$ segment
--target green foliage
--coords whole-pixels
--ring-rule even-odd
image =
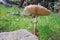
[[[0,14],[4,14],[4,16],[0,16],[0,32],[8,31],[12,31],[20,29],[26,29],[33,33],[33,30],[34,22],[33,18],[29,18],[27,17],[23,18],[19,16],[22,12],[24,10],[22,8],[18,9],[20,8],[17,8],[17,6],[13,6],[12,8],[7,7],[7,8],[1,5],[0,6]],[[42,16],[38,17],[38,25],[37,23],[38,36],[40,39],[41,40],[60,40],[60,16],[56,15],[58,14],[51,13],[51,15],[47,16]],[[17,14],[18,14],[18,15],[17,16]]]

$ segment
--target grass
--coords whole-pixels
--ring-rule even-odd
[[[4,6],[0,4],[0,15],[2,14],[2,16],[0,16],[0,27],[0,32],[8,31],[12,31],[20,29],[26,29],[30,31],[31,32],[33,32],[34,21],[33,18],[29,18],[27,17],[23,18],[19,16],[22,12],[23,10],[23,8],[20,8],[20,10],[17,6],[13,5],[15,6],[8,8],[10,7],[4,7]],[[56,13],[52,12],[49,16],[39,16],[38,19],[37,29],[38,31],[38,36],[40,39],[41,40],[53,40],[51,39],[56,40],[60,40],[60,15],[59,17]]]

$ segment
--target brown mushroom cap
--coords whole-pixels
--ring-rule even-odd
[[[51,11],[44,7],[39,5],[30,5],[25,7],[29,13],[34,15],[41,16],[46,16],[50,14],[51,12]]]

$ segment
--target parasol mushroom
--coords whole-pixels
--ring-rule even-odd
[[[44,7],[40,5],[30,5],[25,7],[23,13],[24,11],[23,15],[27,15],[27,14],[31,15],[35,15],[34,20],[34,33],[36,36],[37,32],[37,23],[38,19],[37,21],[37,16],[45,16],[49,15],[51,11]]]

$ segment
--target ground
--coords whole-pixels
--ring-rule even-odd
[[[26,17],[24,18],[20,17],[21,13],[22,13],[24,8],[18,8],[18,6],[14,5],[12,6],[14,7],[6,7],[0,4],[0,32],[7,31],[12,31],[20,29],[26,29],[33,33],[33,28],[34,24],[33,26],[34,23],[33,18]],[[56,35],[56,40],[58,36],[59,37],[60,37],[60,16],[56,13],[52,12],[51,13],[49,16],[39,16],[38,18],[38,22],[37,26],[38,36],[40,39],[41,40],[50,40],[55,39],[55,37]],[[57,35],[58,33],[59,35],[59,36]],[[53,35],[54,33],[55,35]],[[59,40],[60,40],[60,39],[57,39]],[[52,38],[52,36],[53,36],[53,37]]]

